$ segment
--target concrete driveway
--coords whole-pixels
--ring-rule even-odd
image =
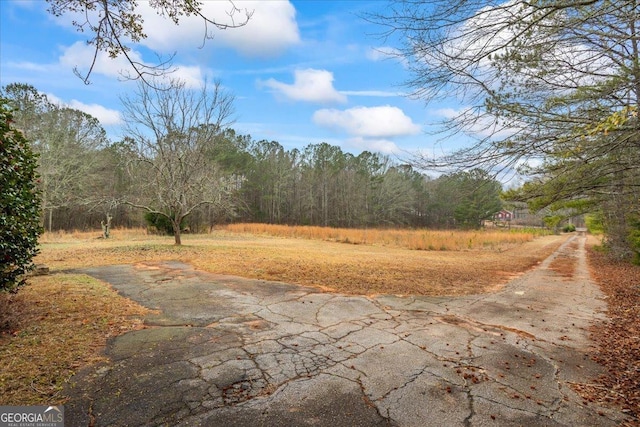
[[[606,426],[619,424],[622,414],[582,400],[571,390],[571,383],[591,382],[601,369],[589,359],[588,329],[606,308],[599,291],[591,281],[585,264],[584,237],[574,236],[537,268],[510,283],[501,292],[458,298],[442,298],[389,296],[363,297],[324,293],[318,289],[204,273],[182,263],[124,265],[78,270],[110,283],[125,296],[161,312],[145,319],[150,328],[128,333],[113,339],[105,350],[110,362],[86,369],[74,377],[67,392],[71,399],[65,406],[68,425],[123,426],[527,426]],[[563,277],[547,267],[556,256],[576,257],[578,266],[572,278]]]

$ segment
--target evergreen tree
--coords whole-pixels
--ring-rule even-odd
[[[36,186],[36,177],[37,159],[28,142],[20,131],[14,128],[12,124],[13,116],[9,109],[7,100],[0,98],[0,291],[17,291],[18,287],[25,283],[24,274],[33,266],[32,259],[38,253],[37,240],[41,230],[39,225],[40,215],[40,201]]]

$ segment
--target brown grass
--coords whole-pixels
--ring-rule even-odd
[[[412,233],[360,229],[361,239],[345,234],[331,235],[336,231],[325,229],[312,240],[300,236],[278,237],[220,230],[208,235],[185,235],[183,247],[175,247],[171,237],[147,235],[143,230],[115,230],[110,239],[99,239],[100,232],[47,233],[41,237],[41,252],[35,262],[48,265],[53,272],[51,276],[30,278],[29,284],[16,295],[0,295],[0,388],[0,402],[11,405],[64,403],[64,398],[60,393],[66,381],[80,367],[101,360],[100,352],[109,337],[141,327],[140,319],[148,310],[119,296],[106,284],[86,276],[63,271],[70,269],[91,266],[135,263],[145,261],[180,260],[210,272],[309,285],[350,294],[384,293],[434,295],[459,295],[489,291],[538,263],[559,246],[564,237],[523,238],[526,243],[503,240],[509,233],[501,233],[500,241],[489,239],[492,243],[475,243],[474,234],[441,233],[447,243],[430,242],[441,248],[459,246],[458,250],[417,251],[400,242]],[[471,247],[450,242],[472,242]],[[343,244],[348,238],[359,245]]]
[[[377,294],[462,295],[489,291],[535,265],[551,253],[565,238],[560,236],[548,236],[518,244],[506,240],[501,244],[496,242],[493,251],[483,244],[479,248],[451,251],[423,251],[409,250],[399,245],[383,246],[379,244],[344,245],[332,240],[276,237],[218,230],[208,235],[185,235],[181,247],[173,246],[171,237],[149,236],[141,232],[114,230],[110,240],[96,239],[96,233],[77,233],[70,235],[44,235],[42,241],[42,251],[37,260],[56,270],[98,265],[126,264],[145,261],[180,260],[210,272],[313,286],[348,294]],[[448,235],[461,234],[463,240],[469,238],[469,232],[449,232]],[[370,230],[372,234],[384,235],[385,231]],[[391,236],[395,236],[395,231],[389,230]]]
[[[64,398],[60,393],[65,383],[79,367],[101,360],[101,351],[108,337],[141,327],[141,317],[150,311],[135,303],[121,297],[106,284],[82,275],[60,274],[29,278],[29,284],[14,295],[0,294],[0,400],[4,405],[46,405],[64,403]]]
[[[530,242],[537,236],[550,234],[545,229],[513,230],[478,230],[466,231],[414,229],[352,229],[312,226],[295,226],[249,223],[227,225],[221,229],[226,231],[254,235],[266,235],[279,237],[312,239],[354,244],[393,246],[415,250],[427,250],[450,251],[487,249],[494,250],[500,250],[512,245]]]

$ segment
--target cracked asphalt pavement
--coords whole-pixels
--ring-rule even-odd
[[[589,277],[585,259],[585,236],[573,236],[555,253],[536,268],[509,283],[500,292],[463,297],[352,296],[323,292],[314,288],[206,273],[181,263],[140,264],[90,268],[79,271],[110,283],[123,295],[160,312],[146,318],[147,328],[113,338],[105,349],[109,362],[81,370],[70,382],[65,413],[69,425],[122,426],[500,426],[614,426],[624,419],[622,413],[584,401],[570,389],[572,383],[590,382],[602,369],[589,359],[589,326],[602,317],[605,306],[601,293]],[[563,277],[548,267],[556,256],[574,257],[578,265],[572,278]]]

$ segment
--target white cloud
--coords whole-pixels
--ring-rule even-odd
[[[477,137],[497,139],[507,138],[517,133],[518,129],[514,121],[508,126],[496,119],[496,117],[476,110],[468,107],[463,107],[459,109],[444,108],[433,110],[430,114],[435,117],[440,117],[448,121],[457,121],[461,123],[465,123],[464,132],[470,135]]]
[[[95,54],[95,48],[82,42],[77,42],[72,45],[64,49],[62,54],[59,59],[61,65],[68,69],[78,68],[79,72],[83,75],[87,73]],[[114,58],[110,58],[105,52],[98,52],[95,65],[92,71],[92,75],[101,74],[109,77],[126,78],[130,77],[135,78],[136,76],[132,66],[125,57],[121,56]],[[181,80],[188,87],[199,87],[203,85],[205,76],[202,68],[198,66],[187,66],[178,64],[171,67],[172,72],[166,74],[166,77]],[[131,50],[128,54],[132,61],[139,63],[144,63],[139,52]],[[146,64],[152,66],[152,64]]]
[[[397,61],[405,67],[407,66],[407,61],[405,57],[399,49],[387,46],[380,46],[382,47],[371,48],[366,52],[366,56],[369,60],[377,62],[385,60],[393,60]]]
[[[202,69],[198,66],[189,66],[177,65],[174,71],[166,76],[173,79],[177,79],[183,82],[187,88],[197,88],[201,87],[204,83],[204,78]]]
[[[408,95],[402,92],[385,91],[377,90],[363,90],[359,91],[355,90],[356,91],[339,91],[339,93],[344,95],[351,96],[376,97],[403,97]]]
[[[181,17],[177,26],[169,19],[160,15],[146,2],[140,2],[138,10],[144,20],[144,30],[148,37],[140,42],[154,50],[167,53],[182,48],[195,48],[204,45],[223,46],[230,47],[248,56],[265,57],[277,55],[290,46],[300,42],[299,31],[295,17],[297,11],[289,1],[247,1],[234,1],[235,6],[241,10],[230,15],[233,3],[224,1],[202,1],[202,15],[219,23],[231,25],[246,22],[246,13],[250,13],[251,17],[243,27],[220,30],[211,25],[206,28],[203,19],[197,16]],[[205,31],[214,39],[204,40]]]
[[[77,67],[79,72],[83,74],[88,72],[95,53],[95,48],[79,41],[64,49],[63,53],[60,58],[61,65],[71,69]],[[123,72],[132,72],[131,66],[124,56],[119,56],[116,58],[110,58],[105,52],[98,52],[95,65],[91,73],[97,73],[112,77],[121,77]],[[132,60],[143,64],[142,58],[139,53],[135,51],[130,51],[129,55]]]
[[[323,103],[341,102],[346,102],[347,98],[333,87],[333,82],[334,78],[332,73],[326,70],[307,69],[303,70],[296,70],[294,73],[294,84],[288,84],[280,82],[274,79],[270,79],[262,83],[263,85],[273,89],[287,98],[294,100]]]
[[[476,14],[461,25],[449,36],[449,41],[442,47],[446,55],[437,57],[437,61],[446,61],[452,69],[472,69],[479,65],[475,71],[476,76],[496,90],[504,80],[499,78],[500,70],[494,66],[492,60],[514,49],[514,42],[522,39],[526,27],[527,42],[532,46],[544,46],[548,47],[542,52],[542,65],[537,69],[533,66],[523,73],[512,71],[509,77],[512,85],[518,87],[527,85],[529,77],[537,72],[545,72],[544,79],[546,86],[555,86],[555,91],[568,92],[580,87],[592,85],[601,80],[601,76],[614,74],[615,65],[607,55],[602,55],[589,44],[582,43],[579,39],[566,41],[559,43],[560,39],[546,31],[535,31],[536,28],[542,28],[546,25],[552,26],[556,25],[553,15],[536,22],[541,17],[535,12],[536,8],[518,0],[509,0],[498,5],[487,6],[478,10]],[[530,31],[528,24],[532,24],[534,31]],[[425,51],[426,57],[431,56],[431,52]]]
[[[526,158],[522,158],[517,160],[514,166],[513,165],[514,169],[525,168],[529,168],[534,169],[539,167],[543,165],[544,161],[542,158],[532,157],[528,157]]]
[[[452,108],[441,108],[439,109],[433,110],[433,115],[451,120],[456,118],[462,114],[464,110],[456,110]]]
[[[117,125],[121,123],[122,119],[120,112],[116,110],[110,109],[98,104],[86,104],[80,101],[73,99],[67,103],[57,96],[51,93],[47,93],[45,94],[50,102],[65,107],[67,107],[82,111],[98,119],[102,125],[106,126],[111,125]]]
[[[148,36],[139,43],[166,57],[180,50],[196,49],[202,46],[206,48],[221,46],[228,47],[248,56],[265,57],[277,55],[290,46],[300,42],[300,35],[295,17],[296,13],[294,6],[289,1],[240,1],[236,2],[218,1],[210,1],[202,2],[202,15],[225,24],[241,23],[246,21],[245,11],[252,14],[245,26],[224,30],[220,30],[211,25],[206,28],[203,18],[195,16],[182,16],[177,26],[168,18],[160,15],[150,6],[150,2],[144,1],[138,4],[137,12],[141,14],[144,21],[144,32]],[[96,50],[82,40],[65,49],[60,59],[61,64],[68,68],[77,68],[81,74],[87,74]],[[135,77],[132,67],[123,55],[111,59],[105,52],[99,52],[92,73],[115,77],[129,76]],[[176,66],[177,70],[172,76],[182,78],[189,87],[203,82],[202,72],[195,67]],[[63,17],[53,18],[63,25],[70,26],[72,20],[87,20],[81,15],[68,14]],[[145,61],[139,51],[133,49],[127,53],[135,63],[154,65]],[[229,16],[233,4],[242,10]],[[97,15],[90,13],[89,20],[97,23]],[[204,40],[207,30],[212,39]]]
[[[45,94],[49,102],[61,106],[67,106],[68,104],[61,99],[55,95],[51,93],[43,93]],[[43,94],[41,91],[40,94]]]
[[[360,150],[365,151],[377,152],[385,154],[396,154],[401,151],[396,144],[392,141],[385,139],[372,139],[359,137],[355,137],[347,140],[346,142],[348,145]]]
[[[109,125],[118,125],[123,121],[119,111],[107,108],[98,104],[86,104],[74,99],[69,102],[70,107],[84,112],[98,119],[102,125],[108,126]]]
[[[413,123],[411,118],[405,115],[403,111],[397,107],[386,105],[387,106],[367,107],[356,107],[345,110],[329,109],[322,109],[315,112],[313,116],[313,120],[317,125],[333,129],[343,130],[350,135],[368,138],[387,138],[401,136],[412,135],[420,133],[421,127]]]
[[[9,62],[7,65],[11,67],[14,67],[21,70],[33,72],[43,73],[47,73],[51,72],[51,66],[47,64],[41,64],[25,61],[19,62]]]
[[[42,4],[43,3],[39,0],[19,0],[21,1],[17,1],[11,2],[14,4],[13,5],[29,10],[36,10],[41,8]]]
[[[398,49],[391,47],[385,46],[381,46],[383,47],[371,48],[366,53],[367,58],[373,61],[379,61],[391,58],[395,58],[400,57],[401,53]]]

